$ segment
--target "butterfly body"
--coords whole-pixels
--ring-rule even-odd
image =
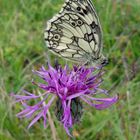
[[[60,12],[47,22],[47,27],[45,31],[45,38],[48,48],[54,53],[64,58],[80,63],[84,64],[87,63],[106,63],[107,59],[103,56],[102,51],[102,33],[101,26],[93,5],[91,1],[89,0],[66,0],[66,1],[63,7]]]

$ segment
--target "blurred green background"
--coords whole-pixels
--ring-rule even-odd
[[[140,140],[140,0],[93,0],[102,25],[104,36],[104,51],[110,60],[110,64],[105,68],[106,72],[104,76],[104,88],[109,89],[112,97],[118,93],[120,98],[117,104],[113,105],[111,108],[101,111],[96,110],[91,107],[86,107],[81,123],[74,126],[73,133],[77,140]],[[43,128],[43,124],[41,121],[37,123],[29,130],[27,130],[28,120],[20,120],[14,116],[20,109],[20,105],[14,105],[13,101],[9,95],[12,92],[19,93],[23,88],[29,89],[35,92],[35,88],[31,86],[28,86],[33,77],[31,70],[40,66],[46,64],[47,52],[47,47],[45,46],[43,33],[46,25],[46,21],[59,11],[65,1],[63,0],[0,0],[0,140],[55,140],[52,135],[49,122],[46,129]],[[56,139],[59,140],[70,140],[69,139],[63,128],[56,119],[53,113],[53,107],[50,111],[56,130]],[[50,58],[54,58],[53,54]],[[61,61],[65,61],[61,59]]]

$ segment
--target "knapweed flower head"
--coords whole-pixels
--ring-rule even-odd
[[[102,82],[102,78],[101,77],[103,73],[99,70],[97,68],[91,67],[93,68],[88,68],[84,66],[75,66],[71,69],[66,65],[63,69],[61,65],[57,65],[53,67],[49,64],[48,63],[48,68],[46,70],[43,66],[39,71],[34,71],[35,75],[36,74],[44,80],[44,83],[36,83],[34,82],[32,83],[37,85],[37,86],[45,91],[44,93],[37,95],[24,91],[25,95],[14,95],[14,98],[15,96],[17,102],[21,102],[24,108],[21,112],[16,115],[20,118],[24,118],[22,117],[31,118],[32,120],[28,127],[30,127],[35,123],[41,118],[45,119],[44,120],[44,127],[46,126],[47,116],[47,112],[49,108],[53,102],[57,97],[56,115],[63,125],[68,135],[71,135],[69,131],[72,127],[74,123],[78,122],[81,116],[82,112],[82,101],[86,102],[88,104],[94,108],[100,110],[110,107],[113,104],[118,101],[118,96],[112,97],[108,97],[107,93],[107,91],[99,88]],[[29,105],[28,102],[30,100],[35,100],[39,99],[41,100],[34,105]],[[96,98],[95,96],[100,93],[105,94],[108,98]],[[50,95],[52,95],[51,97],[50,99]]]

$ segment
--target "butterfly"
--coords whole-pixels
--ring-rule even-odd
[[[102,40],[102,31],[99,19],[96,12],[95,8],[91,0],[65,0],[65,3],[59,13],[55,15],[52,19],[47,22],[47,26],[44,34],[46,43],[49,49],[50,50],[54,53],[66,59],[80,63],[85,64],[97,64],[106,65],[108,62],[107,57],[106,59],[102,53],[102,45],[103,47]]]

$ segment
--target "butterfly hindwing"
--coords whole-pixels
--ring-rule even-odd
[[[72,13],[71,15],[66,13],[64,14],[62,16],[62,14],[54,21],[53,22],[49,22],[49,27],[46,31],[45,36],[46,34],[46,40],[49,48],[54,52],[60,55],[60,56],[73,60],[74,58],[76,62],[79,57],[81,57],[82,58],[85,52],[82,48],[80,48],[78,44],[78,40],[81,38],[83,38],[83,34],[80,28],[75,24],[77,24],[76,19],[73,18],[78,18],[75,14],[75,17]]]
[[[102,43],[101,41],[102,37],[101,28],[99,21],[94,8],[90,0],[66,0],[66,1],[63,7],[60,12],[49,21],[48,21],[46,30],[45,31],[45,39],[47,43],[49,49],[53,52],[63,57],[71,60],[85,62],[89,59],[90,59],[89,55],[92,55],[92,57],[97,57],[97,56],[100,52],[101,47]]]

